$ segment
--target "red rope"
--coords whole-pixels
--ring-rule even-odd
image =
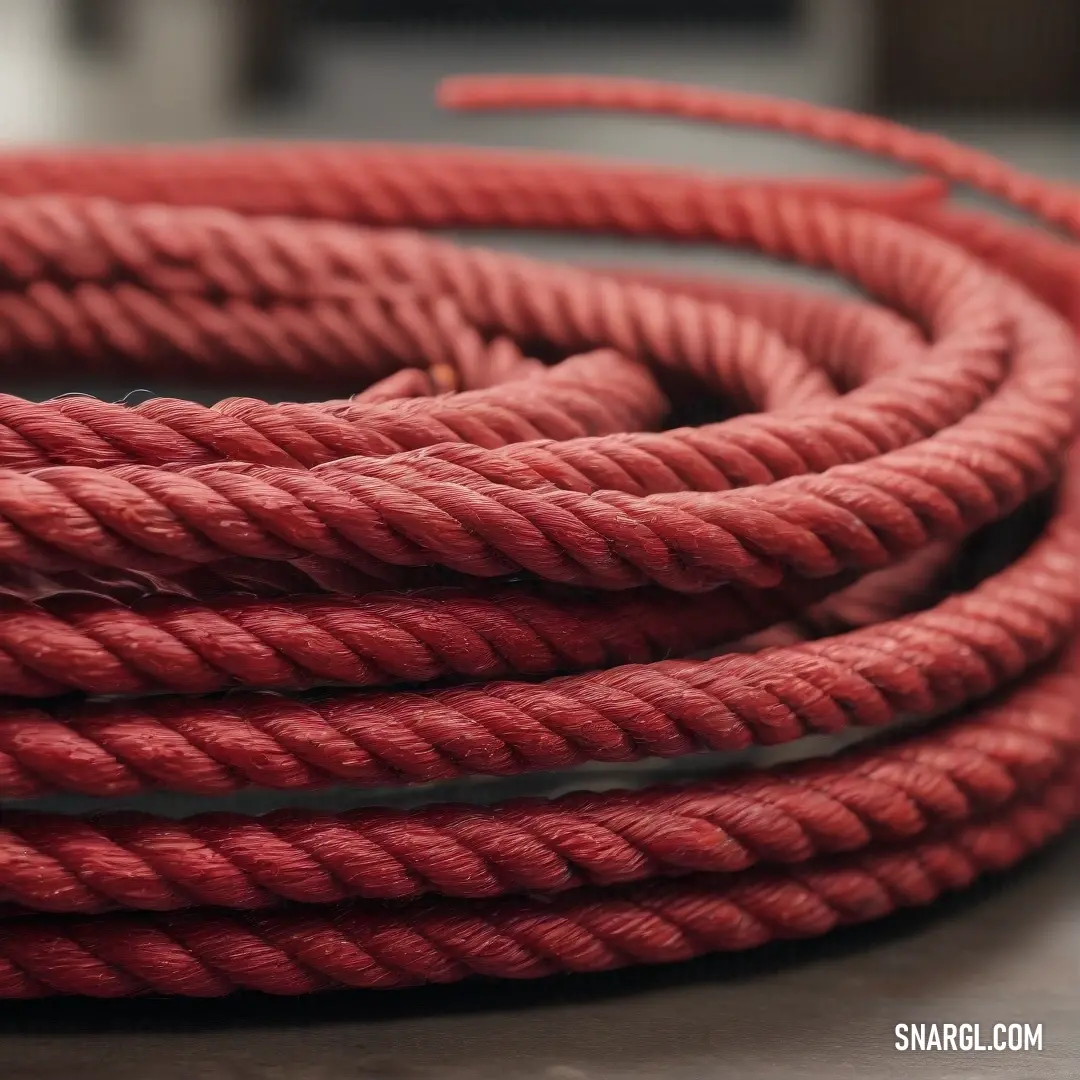
[[[29,153],[0,159],[0,349],[12,365],[314,380],[360,393],[316,404],[156,399],[125,407],[74,395],[42,403],[0,400],[0,798],[65,791],[93,796],[407,783],[739,749],[918,717],[924,728],[828,759],[679,786],[403,811],[201,813],[180,821],[118,811],[79,817],[8,808],[0,821],[0,995],[273,992],[594,970],[820,933],[934,898],[1045,843],[1080,810],[1078,488],[1067,463],[1080,401],[1080,262],[1071,241],[942,206],[940,180],[968,182],[1080,233],[1080,195],[939,139],[852,114],[676,87],[577,79],[455,80],[443,94],[455,106],[597,106],[763,125],[883,154],[937,174],[895,185],[735,180],[518,153],[335,147]],[[841,274],[875,301],[630,270],[557,266],[396,230],[415,226],[538,227],[735,244]],[[1058,507],[1041,536],[1004,568],[951,595],[946,580],[975,533],[1056,488]],[[705,397],[727,418],[681,427],[671,419]]]

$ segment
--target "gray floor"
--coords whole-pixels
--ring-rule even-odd
[[[122,1004],[53,1003],[0,1009],[0,1076],[3,1080],[89,1078],[188,1080],[340,1080],[351,1077],[579,1080],[624,1077],[812,1077],[1075,1078],[1080,1072],[1080,838],[1073,837],[1023,868],[954,903],[814,943],[660,969],[508,987],[478,984],[418,993],[342,994],[291,1003],[244,997],[220,1004],[153,1002]],[[824,0],[814,7],[807,36],[790,40],[616,31],[586,34],[446,35],[373,33],[359,39],[314,41],[310,95],[295,108],[271,116],[242,118],[221,111],[209,53],[195,49],[183,63],[155,63],[179,43],[206,41],[203,16],[214,16],[214,0],[169,7],[173,23],[153,28],[153,47],[138,63],[148,91],[130,98],[130,79],[66,59],[48,41],[50,4],[0,0],[0,137],[16,142],[266,135],[516,144],[706,166],[727,172],[890,174],[887,167],[790,140],[623,118],[442,116],[431,105],[432,84],[442,75],[477,70],[574,70],[634,74],[711,83],[843,104],[857,103],[865,74],[853,60],[862,41],[858,1]],[[1080,123],[935,117],[926,122],[1049,175],[1080,178]],[[893,1026],[904,1021],[1042,1023],[1046,1043],[1042,1054],[905,1054],[893,1050]],[[645,256],[643,247],[515,238],[514,245],[570,257]],[[649,259],[731,270],[731,257],[701,249],[647,253]]]

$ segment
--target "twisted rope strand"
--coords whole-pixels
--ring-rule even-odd
[[[836,503],[837,489],[812,477],[792,477],[763,491],[711,493],[697,500],[627,496],[574,491],[539,495],[511,490],[521,485],[469,477],[446,466],[441,479],[413,478],[415,459],[404,473],[393,456],[380,465],[357,461],[330,463],[303,475],[231,465],[199,466],[161,475],[137,466],[93,470],[59,467],[10,478],[0,489],[0,550],[11,563],[46,570],[67,568],[76,561],[163,571],[232,555],[280,560],[311,554],[365,567],[373,564],[422,565],[433,561],[465,573],[492,576],[522,569],[562,582],[620,589],[648,579],[680,591],[695,591],[726,579],[762,586],[778,583],[779,569],[747,551],[776,549],[778,538],[800,573],[816,576],[838,572],[844,565],[870,569],[888,559],[881,544],[852,536],[850,516]],[[935,521],[939,536],[958,535],[1008,511],[1045,483],[1070,439],[1074,422],[1070,406],[1077,378],[1074,339],[1016,292],[996,297],[995,310],[1012,299],[1022,346],[1011,376],[991,403],[921,442],[910,443],[913,431],[871,461],[837,467],[831,474],[853,485],[869,482],[861,512],[892,549],[911,550],[929,540],[924,529],[902,529],[893,500],[882,490],[903,481],[920,514]],[[774,512],[761,517],[746,511],[750,500],[759,509],[784,504],[786,517],[805,515],[818,525],[819,536],[804,528],[791,532]],[[821,543],[844,550],[842,563],[810,550]],[[703,573],[686,573],[689,546]],[[912,471],[935,482],[934,488],[913,484]],[[46,523],[37,509],[27,514],[26,502],[50,511]],[[933,467],[938,445],[949,468]],[[881,448],[872,443],[856,458]]]
[[[894,210],[938,201],[944,191],[941,183],[925,176],[898,182],[731,180],[702,174],[519,151],[430,147],[254,144],[241,156],[212,147],[28,152],[6,158],[0,181],[0,192],[9,197],[33,197],[44,193],[103,197],[120,203],[218,207],[251,215],[283,215],[389,227],[448,228],[572,228],[582,231],[628,231],[651,237],[663,233],[697,241],[716,219],[729,217],[732,195],[777,189],[849,205]]]
[[[438,90],[439,104],[453,109],[562,108],[580,107],[639,112],[783,131],[850,148],[918,167],[946,179],[966,183],[1075,231],[1080,229],[1076,187],[1053,183],[1010,166],[991,155],[959,145],[946,138],[854,112],[755,95],[656,83],[644,80],[582,77],[468,76],[445,80]]]
[[[315,404],[231,397],[210,407],[168,398],[121,406],[78,395],[40,403],[0,395],[0,799],[62,792],[93,796],[403,784],[767,746],[910,718],[922,724],[836,757],[668,787],[400,811],[201,813],[179,820],[115,810],[80,817],[9,808],[0,813],[0,996],[279,993],[598,970],[825,932],[957,889],[1046,842],[1080,812],[1078,472],[1080,261],[1070,240],[943,206],[944,181],[968,182],[1080,234],[1080,195],[944,141],[838,111],[652,84],[565,78],[453,82],[443,95],[459,107],[595,106],[761,125],[876,153],[938,174],[894,185],[742,180],[533,155],[441,149],[313,147],[10,154],[0,159],[0,354],[9,366],[289,377],[345,395]],[[725,243],[838,273],[865,294],[853,299],[634,269],[586,269],[466,247],[401,229],[445,226],[546,228]],[[993,522],[1008,530],[1051,490],[1057,503],[1034,543],[955,592],[949,575]]]
[[[307,467],[351,455],[380,456],[456,441],[492,448],[530,440],[569,440],[655,426],[667,408],[647,371],[609,351],[569,359],[557,367],[538,371],[523,384],[515,382],[447,397],[421,397],[407,403],[360,403],[338,407],[289,403],[273,406],[251,399],[227,398],[212,409],[193,403],[158,397],[130,408],[75,395],[36,405],[7,395],[0,397],[0,458],[5,467],[29,469],[49,464],[102,466],[130,461],[151,464],[193,464],[220,459],[289,467]],[[601,398],[597,391],[611,383],[616,387]]]
[[[601,971],[637,963],[673,962],[711,951],[753,948],[772,940],[814,936],[843,925],[881,917],[901,907],[928,903],[944,892],[967,886],[979,873],[1006,868],[1054,836],[1077,811],[1079,787],[1075,773],[1031,800],[1023,800],[999,813],[912,845],[738,879],[698,878],[592,893],[580,889],[539,902],[534,900],[442,902],[382,915],[360,907],[298,909],[280,914],[242,915],[225,912],[0,920],[0,995],[25,999],[59,993],[112,997],[157,993],[216,997],[241,988],[292,995],[341,986],[384,988],[456,981],[475,974],[505,978],[534,978],[560,971]]]
[[[43,698],[72,689],[95,695],[134,694],[166,689],[178,693],[206,693],[230,687],[294,689],[320,683],[375,685],[455,677],[477,679],[595,669],[690,653],[739,638],[801,610],[814,587],[795,582],[796,587],[742,595],[732,588],[685,600],[662,592],[639,590],[614,596],[548,595],[529,589],[482,591],[446,588],[406,594],[374,593],[359,598],[298,596],[272,602],[239,597],[206,602],[164,596],[144,599],[125,605],[76,593],[30,602],[0,599],[0,693]]]
[[[498,775],[573,766],[586,761],[629,762],[651,755],[673,758],[703,748],[728,751],[787,742],[813,732],[833,732],[854,724],[882,726],[905,714],[933,716],[968,703],[1023,675],[1069,641],[1076,628],[1080,581],[1072,566],[1079,530],[1069,513],[1014,565],[933,610],[867,626],[823,643],[775,649],[759,657],[741,655],[622,668],[536,683],[493,683],[420,693],[335,694],[303,699],[238,694],[216,701],[157,699],[85,705],[53,711],[25,707],[0,709],[0,794],[33,795],[54,787],[97,795],[123,794],[153,787],[210,794],[253,784],[287,789],[337,782],[360,784],[431,781],[475,773]]]
[[[434,805],[412,812],[372,810],[338,814],[280,810],[257,819],[234,814],[202,814],[180,822],[139,814],[104,814],[75,823],[63,816],[8,811],[0,829],[0,899],[43,911],[96,912],[113,906],[166,910],[196,905],[258,909],[282,901],[329,903],[356,896],[403,899],[429,891],[460,897],[487,897],[509,892],[557,892],[583,883],[609,885],[688,870],[735,873],[761,862],[803,862],[820,855],[861,849],[881,840],[909,839],[941,822],[956,823],[1000,805],[1054,776],[1080,745],[1077,676],[1062,671],[1051,683],[985,710],[941,737],[919,737],[883,752],[858,754],[832,762],[779,770],[775,774],[672,789],[566,796],[551,802],[523,799],[490,809]],[[1041,729],[1026,731],[1021,710],[1039,710]]]

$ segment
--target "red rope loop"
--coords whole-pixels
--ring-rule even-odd
[[[0,158],[0,354],[12,368],[290,379],[354,395],[310,404],[230,398],[209,406],[162,397],[122,406],[75,394],[40,403],[0,395],[0,797],[109,796],[400,784],[737,750],[919,719],[840,755],[685,784],[411,810],[275,811],[260,817],[208,810],[182,820],[117,810],[78,816],[11,807],[0,818],[0,996],[277,993],[595,970],[809,935],[927,901],[1044,844],[1080,811],[1077,619],[1080,612],[1080,493],[1069,460],[1080,400],[1080,262],[1069,239],[944,206],[942,181],[970,183],[1078,234],[1080,195],[958,146],[869,118],[802,105],[634,82],[547,78],[453,80],[442,97],[456,107],[603,107],[770,127],[884,155],[935,175],[891,185],[736,180],[538,155],[371,146],[30,153]],[[630,270],[571,267],[446,242],[411,230],[447,226],[545,228],[727,243],[838,273],[868,299]],[[949,587],[978,534],[1053,491],[1057,508],[1039,537],[981,580]]]

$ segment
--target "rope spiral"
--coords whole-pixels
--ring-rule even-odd
[[[711,91],[607,79],[490,77],[446,83],[442,101],[458,108],[608,108],[770,128],[884,156],[931,174],[895,183],[741,180],[524,153],[390,147],[265,147],[12,153],[0,158],[0,355],[10,370],[274,380],[351,395],[308,404],[231,397],[210,406],[160,396],[128,406],[73,394],[40,403],[0,394],[0,798],[105,797],[412,784],[789,744],[806,736],[879,729],[838,754],[680,783],[470,805],[242,814],[212,809],[181,819],[114,808],[82,816],[11,805],[0,811],[0,996],[275,993],[592,971],[818,934],[932,899],[1022,859],[1080,814],[1080,486],[1074,464],[1080,381],[1080,194],[941,139],[851,113]],[[560,265],[449,242],[420,230],[454,228],[552,229],[732,245],[842,275],[864,298],[633,269]],[[1040,217],[1053,231],[952,208],[944,198],[952,182],[969,184]],[[957,583],[981,536],[1010,539],[1011,562]],[[1014,539],[1049,496],[1054,508],[1030,545]]]

